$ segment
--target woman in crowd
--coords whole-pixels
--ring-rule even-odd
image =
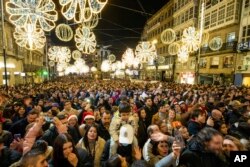
[[[100,167],[101,157],[102,154],[105,146],[105,140],[100,137],[99,137],[97,129],[97,127],[94,123],[93,125],[89,126],[86,127],[86,132],[83,138],[78,142],[77,146],[87,151],[90,157],[90,159],[93,163],[95,167]]]
[[[11,119],[13,123],[14,123],[26,117],[27,115],[27,111],[26,113],[25,108],[23,105],[19,107],[18,112],[13,115],[12,119]]]
[[[74,143],[70,135],[66,133],[62,133],[64,134],[59,134],[55,140],[53,148],[54,149],[52,158],[49,162],[49,166],[54,167],[89,167],[93,165],[89,163],[88,153],[84,150],[80,148],[76,148],[74,145]]]
[[[137,134],[138,144],[140,148],[144,148],[143,147],[148,138],[147,134],[146,121],[145,123],[146,119],[145,121],[146,115],[146,113],[144,108],[140,108],[138,111],[139,117],[138,126],[138,130]]]

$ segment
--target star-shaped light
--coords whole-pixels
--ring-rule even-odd
[[[138,58],[138,60],[142,63],[147,63],[153,60],[156,56],[156,50],[155,45],[154,45],[150,42],[141,42],[141,43],[137,45],[135,52],[136,58]]]

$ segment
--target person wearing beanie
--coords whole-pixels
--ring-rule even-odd
[[[78,119],[76,115],[70,115],[68,118],[68,126],[69,126],[75,129],[77,133],[78,138],[82,138],[81,137],[79,129]]]
[[[95,124],[95,118],[93,112],[87,112],[83,113],[83,124],[79,126],[80,135],[83,136],[84,136],[85,132],[85,129],[86,125],[91,126]]]

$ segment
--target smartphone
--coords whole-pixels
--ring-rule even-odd
[[[14,139],[17,140],[21,138],[21,134],[14,134]]]

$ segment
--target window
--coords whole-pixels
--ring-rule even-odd
[[[211,57],[211,61],[210,68],[218,68],[219,66],[219,57]]]
[[[242,41],[242,42],[246,42],[250,41],[250,25],[246,26],[243,27]]]
[[[216,26],[217,20],[217,10],[213,10],[215,11],[212,11],[211,18],[211,27]]]
[[[230,32],[232,33],[228,33],[227,36],[227,42],[234,42],[236,37],[235,36],[235,32]]]
[[[247,8],[250,6],[250,0],[245,0],[245,4],[244,7]]]
[[[188,14],[189,16],[189,12],[188,9],[185,13],[185,22],[189,19]]]
[[[223,59],[223,68],[232,68],[233,66],[233,56],[225,56]]]
[[[209,13],[205,15],[205,28],[204,26],[205,29],[209,28],[210,24],[210,13]]]
[[[224,23],[225,13],[225,6],[223,6],[219,8],[218,17],[218,24],[220,24]]]
[[[194,8],[192,6],[189,10],[189,19],[192,19],[194,16]]]
[[[200,60],[199,67],[202,68],[206,68],[207,64],[207,59],[205,58],[201,58]]]
[[[232,3],[228,3],[227,9],[227,13],[226,18],[227,16],[226,21],[229,21],[233,19],[234,13],[234,2],[230,2]]]

